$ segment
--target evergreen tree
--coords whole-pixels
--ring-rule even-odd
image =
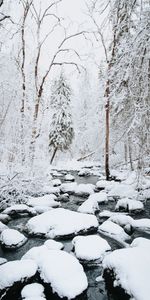
[[[52,87],[51,102],[51,107],[53,108],[54,112],[52,117],[52,121],[50,126],[49,143],[50,151],[52,146],[53,152],[51,160],[51,164],[58,150],[63,151],[69,149],[70,146],[72,142],[74,136],[74,132],[72,120],[70,104],[71,100],[71,89],[62,71],[59,77],[59,78],[55,80]]]

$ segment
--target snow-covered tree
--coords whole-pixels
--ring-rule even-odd
[[[52,106],[54,113],[53,111],[52,121],[50,126],[49,143],[49,147],[50,151],[53,147],[53,152],[51,160],[51,164],[52,163],[57,151],[59,150],[61,151],[68,150],[72,142],[74,136],[74,132],[70,105],[71,103],[71,89],[65,77],[63,72],[62,71],[59,77],[59,78],[55,80],[52,87],[51,102],[51,108]]]

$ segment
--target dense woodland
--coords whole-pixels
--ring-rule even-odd
[[[52,1],[28,0],[12,1],[7,0],[1,1],[0,10],[0,88],[1,92],[0,103],[0,162],[11,169],[23,166],[31,168],[35,166],[42,166],[64,160],[81,160],[88,159],[92,161],[99,161],[101,165],[105,166],[107,178],[109,177],[111,167],[126,166],[132,170],[137,169],[141,170],[149,165],[149,115],[150,81],[150,0],[144,0],[111,0],[107,1],[99,0],[88,0],[84,2],[83,20],[78,24],[61,15],[64,0]]]

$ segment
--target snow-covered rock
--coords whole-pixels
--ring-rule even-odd
[[[76,195],[85,197],[90,195],[94,193],[95,186],[92,184],[81,184],[77,185],[77,186],[75,190],[75,193]]]
[[[64,176],[65,181],[70,181],[71,182],[75,181],[75,177],[73,175],[69,174],[67,174],[66,176],[65,174],[65,178]]]
[[[149,250],[146,251],[146,249],[141,247],[133,247],[135,248],[120,249],[114,251],[106,256],[103,261],[103,267],[105,270],[109,270],[113,271],[115,278],[114,287],[120,286],[133,298],[137,300],[148,300],[150,293],[150,286],[149,282],[150,274],[150,259]]]
[[[102,192],[95,193],[91,195],[90,195],[88,199],[91,200],[97,201],[99,204],[102,203],[106,203],[108,201],[107,197],[107,193],[104,191],[100,191]]]
[[[149,232],[150,232],[150,219],[144,218],[143,219],[135,220],[133,221],[132,226],[134,228],[142,231]]]
[[[2,223],[7,224],[11,219],[9,215],[8,214],[0,213],[0,222],[4,222]]]
[[[69,200],[69,194],[65,193],[65,194],[60,195],[57,200],[61,202],[68,202]]]
[[[78,172],[78,176],[83,177],[87,177],[91,175],[89,170],[85,168],[86,169],[82,169]]]
[[[75,257],[62,250],[48,250],[46,247],[42,246],[40,247],[35,247],[27,252],[23,257],[23,261],[29,258],[35,260],[38,265],[39,270],[41,279],[46,283],[50,284],[54,293],[55,291],[61,298],[65,297],[68,299],[73,299],[77,296],[83,293],[87,288],[88,284],[87,279],[82,266]]]
[[[148,248],[146,247],[150,248],[150,240],[142,237],[137,237],[139,238],[135,238],[130,245],[132,247],[145,247]]]
[[[122,214],[118,213],[115,213],[117,214],[112,214],[114,215],[110,216],[109,221],[111,221],[123,227],[127,225],[131,225],[132,227],[133,219],[133,218],[127,215]]]
[[[6,289],[10,287],[15,283],[17,282],[24,281],[25,279],[33,277],[36,274],[37,270],[37,264],[33,260],[27,259],[28,260],[15,261],[11,261],[4,264],[0,266],[0,290]]]
[[[111,248],[107,241],[99,236],[95,235],[90,235],[88,236],[78,236],[74,238],[72,242],[74,246],[75,250],[75,254],[77,258],[81,260],[90,261],[99,259],[103,260],[102,259],[107,251],[111,250]]]
[[[7,262],[7,259],[0,257],[0,265],[1,265]]]
[[[117,224],[116,224],[111,221],[108,220],[104,222],[99,226],[98,231],[99,232],[114,238],[115,239],[119,241],[119,240],[122,241],[128,240],[130,238],[129,235],[127,235],[122,227]]]
[[[108,218],[115,214],[119,214],[116,212],[112,212],[107,210],[103,210],[103,211],[99,213],[99,217],[102,218]]]
[[[108,181],[104,180],[100,179],[102,180],[100,180],[96,183],[96,187],[99,189],[105,189],[108,184]]]
[[[54,201],[58,198],[53,194],[48,194],[50,195],[45,195],[41,197],[33,197],[28,199],[27,204],[28,205],[34,207],[40,206],[49,207],[55,208],[60,206],[60,203],[56,201]]]
[[[41,284],[37,283],[31,283],[33,284],[29,284],[24,287],[21,292],[21,295],[23,299],[25,299],[33,297],[44,297],[44,288]]]
[[[51,174],[55,177],[63,177],[63,174],[61,173],[56,170],[51,170]]]
[[[99,211],[99,207],[97,201],[95,200],[91,200],[89,199],[85,201],[79,206],[78,211],[78,212],[90,214],[95,214],[96,211]]]
[[[25,204],[15,204],[17,205],[13,205],[5,209],[3,212],[5,214],[12,216],[18,214],[16,215],[21,214],[28,214],[32,216],[35,216],[36,214],[36,210],[35,212],[34,208],[32,208]]]
[[[60,186],[55,187],[57,186],[51,186],[49,185],[47,186],[48,185],[44,186],[42,192],[45,194],[55,194],[53,195],[58,196],[60,193]]]
[[[133,199],[137,197],[138,193],[132,185],[125,184],[121,183],[117,184],[115,184],[113,188],[109,191],[108,195],[109,197],[118,198],[133,198]]]
[[[61,237],[73,236],[78,234],[80,232],[87,232],[92,230],[96,230],[98,226],[98,222],[95,216],[80,213],[61,208],[58,208],[44,213],[38,216],[36,216],[30,219],[27,223],[27,229],[30,234],[40,235],[44,235],[50,238]]]
[[[77,186],[77,183],[75,182],[71,183],[63,183],[60,188],[62,193],[74,194],[76,190]]]
[[[50,250],[61,250],[65,247],[64,246],[61,242],[58,242],[50,239],[48,240],[43,244]]]
[[[144,206],[143,203],[137,200],[133,200],[132,198],[132,200],[128,198],[124,198],[119,200],[118,201],[115,208],[117,210],[122,210],[122,209],[128,212],[129,210],[129,212],[134,211],[138,211],[136,212],[143,210],[144,210]]]
[[[27,240],[27,239],[23,234],[18,231],[14,229],[5,229],[1,234],[0,239],[2,244],[5,248],[14,249],[12,248],[17,248],[23,245]]]
[[[7,226],[0,221],[0,234],[1,232],[2,234],[3,230],[8,229],[8,226]]]
[[[61,185],[61,180],[59,179],[53,179],[52,182],[53,187],[57,187]]]

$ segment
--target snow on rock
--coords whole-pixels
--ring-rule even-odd
[[[106,203],[108,201],[107,197],[107,193],[103,191],[100,192],[96,193],[95,193],[91,195],[90,195],[88,199],[91,200],[97,201],[99,203]]]
[[[106,240],[96,235],[91,235],[87,236],[78,236],[74,238],[72,242],[74,246],[75,250],[75,254],[77,258],[81,260],[90,261],[99,259],[103,260],[102,259],[106,253],[106,251],[112,250],[111,249],[111,248]]]
[[[138,193],[133,186],[127,184],[119,183],[120,184],[115,184],[109,192],[108,195],[109,197],[118,198],[126,198],[124,197],[131,198],[136,198],[138,194]]]
[[[103,210],[103,211],[99,213],[99,217],[102,218],[108,218],[115,214],[119,214],[118,213],[109,211],[107,210]]]
[[[71,183],[63,183],[60,188],[62,193],[74,194],[76,190],[77,186],[77,183],[75,182]]]
[[[116,224],[111,221],[108,220],[104,222],[99,226],[98,230],[99,232],[107,235],[116,239],[121,241],[121,240],[124,241],[129,239],[130,238],[128,234],[126,234],[123,228],[117,224]]]
[[[62,250],[64,247],[63,243],[52,240],[48,239],[50,240],[48,240],[43,244],[50,250]]]
[[[122,249],[114,251],[106,256],[103,261],[103,268],[108,270],[112,270],[115,276],[114,287],[120,286],[132,297],[137,300],[148,300],[150,293],[150,286],[149,282],[150,274],[150,260],[149,249],[147,252],[145,248],[137,247],[132,248]]]
[[[114,181],[108,181],[101,179],[96,183],[96,187],[99,189],[105,189],[107,191],[111,190],[114,186],[118,186],[118,183]]]
[[[70,174],[66,174],[68,175],[64,175],[66,176],[64,177],[65,181],[72,181],[70,182],[75,181],[75,177]]]
[[[8,228],[8,226],[7,226],[0,221],[0,233],[4,232],[2,231]]]
[[[40,214],[53,209],[53,208],[49,206],[45,206],[39,205],[38,206],[34,206],[34,210],[35,210],[37,214]]]
[[[11,220],[10,216],[8,214],[0,213],[0,222],[2,222],[6,224]]]
[[[17,205],[13,205],[7,208],[3,211],[3,213],[11,216],[18,214],[28,214],[32,216],[36,215],[36,211],[32,208],[25,204],[15,204]]]
[[[94,193],[95,186],[92,184],[81,184],[77,185],[77,186],[75,190],[75,194],[79,196],[84,196],[82,197],[88,196]]]
[[[68,202],[69,200],[69,194],[65,193],[65,194],[60,195],[57,200],[61,202]]]
[[[32,197],[28,199],[27,204],[30,206],[35,207],[39,206],[50,207],[55,208],[60,206],[60,203],[56,201],[54,201],[58,198],[53,194],[48,194],[50,195],[46,195],[39,197]]]
[[[80,232],[87,232],[91,230],[96,230],[98,227],[98,222],[95,216],[80,213],[61,208],[58,208],[44,213],[38,216],[36,216],[30,219],[27,223],[27,229],[30,234],[41,235],[45,235],[50,238],[61,237],[73,236],[78,234]]]
[[[89,199],[85,201],[79,206],[78,211],[78,212],[90,214],[95,214],[96,211],[99,211],[99,207],[97,201],[95,200],[91,200]]]
[[[27,240],[27,239],[23,234],[18,231],[14,229],[5,229],[1,234],[0,238],[2,245],[6,248],[17,248],[23,245]]]
[[[53,194],[57,196],[60,194],[60,186],[55,187],[57,186],[51,186],[49,185],[47,186],[48,185],[44,186],[42,192],[45,194]]]
[[[59,179],[53,179],[52,182],[53,187],[57,187],[61,185],[61,180]]]
[[[145,248],[149,247],[150,249],[150,240],[146,238],[140,237],[136,238],[135,238],[130,245],[132,247],[147,247]]]
[[[61,173],[56,170],[51,170],[51,172],[52,176],[57,177],[63,177],[63,174]]]
[[[132,211],[139,211],[144,210],[144,206],[143,203],[137,200],[133,200],[132,198],[132,200],[128,198],[124,198],[119,200],[118,201],[115,208],[117,210],[122,210],[122,209],[128,212],[129,210],[129,212]]]
[[[142,231],[149,232],[150,232],[150,219],[144,218],[143,219],[135,220],[133,221],[132,226],[134,228]]]
[[[82,169],[78,172],[78,176],[82,177],[86,177],[91,175],[89,170],[85,169]]]
[[[15,261],[11,261],[4,264],[0,266],[0,290],[2,290],[12,286],[15,282],[19,282],[31,277],[35,275],[37,271],[37,263],[32,260],[26,259],[28,260]]]
[[[109,221],[111,221],[119,225],[125,227],[123,226],[130,225],[132,226],[133,220],[133,218],[127,215],[116,213],[117,214],[112,214],[114,215],[110,216]]]
[[[49,283],[52,288],[53,292],[56,292],[61,298],[65,297],[68,299],[73,299],[77,296],[81,294],[87,289],[88,285],[87,279],[82,266],[76,258],[70,254],[64,251],[60,250],[48,250],[46,247],[43,246],[39,247],[35,247],[27,252],[22,258],[25,262],[27,258],[35,260],[37,262],[41,278],[45,283]]]
[[[44,288],[41,284],[37,283],[31,283],[33,284],[29,284],[24,287],[21,292],[21,295],[23,299],[26,298],[37,297],[35,298],[40,297],[44,297]]]
[[[7,259],[0,257],[0,265],[1,265],[7,262]]]

